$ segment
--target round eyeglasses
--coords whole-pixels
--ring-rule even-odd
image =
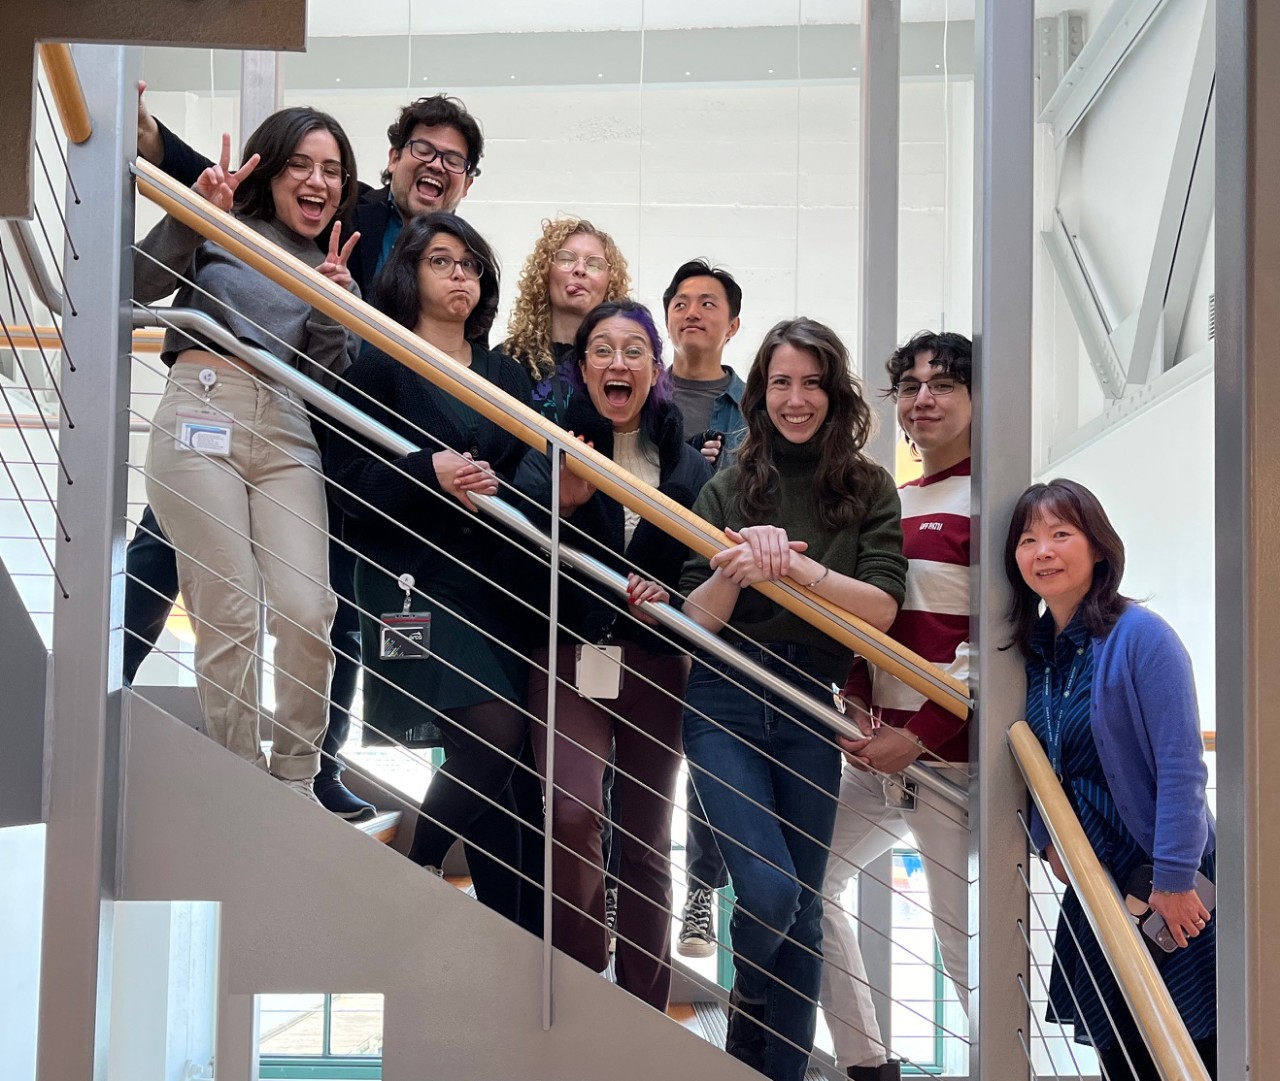
[[[436,254],[425,257],[419,261],[426,263],[436,276],[443,278],[452,276],[456,267],[461,269],[464,276],[471,280],[478,280],[482,277],[484,270],[484,262],[475,256],[465,256],[459,260],[442,254]]]
[[[293,155],[285,161],[285,170],[289,176],[298,181],[305,181],[311,178],[318,167],[324,182],[339,186],[345,183],[348,175],[339,162],[333,161],[317,162],[305,155]]]
[[[587,275],[597,277],[604,275],[608,270],[610,266],[609,262],[601,256],[581,256],[567,249],[561,249],[553,254],[552,261],[556,267],[564,271],[573,271],[581,262]]]
[[[609,367],[612,363],[615,356],[620,356],[625,367],[633,371],[640,370],[653,361],[653,354],[642,347],[635,345],[617,349],[601,343],[589,347],[586,354],[586,360],[591,367],[601,369]]]

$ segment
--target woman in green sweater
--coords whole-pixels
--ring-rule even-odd
[[[847,673],[853,654],[750,587],[761,581],[789,579],[884,631],[889,627],[904,596],[906,572],[898,497],[891,475],[861,454],[873,420],[850,370],[848,351],[828,326],[803,318],[781,322],[768,332],[751,367],[741,408],[749,431],[733,467],[716,475],[701,491],[693,510],[724,530],[734,545],[709,559],[694,557],[685,564],[680,586],[688,616],[727,639],[743,654],[824,701]],[[833,829],[841,756],[833,737],[817,723],[775,707],[761,686],[732,673],[724,663],[703,656],[693,667],[686,698],[684,741],[694,785],[725,860],[737,899],[731,925],[736,967],[726,1050],[776,1081],[801,1081],[812,1044],[821,969],[821,888]]]

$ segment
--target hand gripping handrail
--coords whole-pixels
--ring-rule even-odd
[[[1098,860],[1037,738],[1024,720],[1018,720],[1008,730],[1008,741],[1067,873],[1161,1077],[1167,1081],[1208,1081],[1207,1071],[1155,965],[1122,900],[1117,885]]]
[[[541,453],[551,440],[560,446],[570,470],[695,551],[708,557],[730,546],[723,532],[663,495],[527,407],[510,399],[505,393],[276,246],[141,159],[132,165],[140,193],[189,227],[238,256],[248,264]],[[790,580],[758,583],[754,587],[794,614],[914,688],[956,716],[967,717],[971,706],[967,685],[889,639],[868,624]]]
[[[262,375],[291,390],[336,421],[400,457],[421,449],[269,352],[240,341],[212,317],[192,309],[146,307],[134,309],[134,327],[164,327],[198,332],[202,337],[236,353]],[[837,734],[856,739],[862,734],[851,720],[740,653],[728,643],[668,604],[650,604],[646,608],[660,624],[682,636],[701,650],[717,657]],[[552,540],[517,509],[499,498],[473,494],[472,498],[481,511],[531,543],[549,551]],[[592,557],[563,544],[559,546],[561,562],[622,597],[627,593],[627,578]],[[909,776],[961,808],[968,808],[968,792],[927,767],[914,763],[906,771]]]

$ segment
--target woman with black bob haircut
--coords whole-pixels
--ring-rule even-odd
[[[194,666],[206,729],[210,737],[261,768],[269,768],[258,737],[259,580],[268,604],[268,633],[275,637],[276,720],[269,770],[310,800],[320,760],[333,658],[328,638],[336,604],[328,586],[328,521],[320,452],[301,398],[259,376],[237,356],[192,334],[169,330],[165,336],[161,358],[171,371],[155,417],[146,468],[148,498],[164,533],[176,548],[179,582],[196,636]],[[193,186],[200,195],[337,284],[353,288],[346,262],[353,243],[342,244],[336,219],[351,205],[356,189],[355,165],[349,141],[335,119],[312,108],[288,108],[269,116],[247,141],[245,165],[230,169],[230,137],[224,134],[220,162],[203,170]],[[177,291],[175,305],[203,311],[243,343],[269,351],[331,388],[350,362],[349,338],[343,326],[173,217],[165,217],[139,245],[133,297],[145,304]],[[317,244],[329,236],[328,254]]]
[[[517,439],[380,350],[367,347],[351,370],[342,396],[422,449],[399,457],[344,429],[330,439],[325,460],[347,517],[345,537],[356,550],[355,595],[360,614],[366,742],[384,742],[389,736],[411,747],[443,746],[446,760],[426,790],[409,857],[438,872],[452,843],[462,837],[478,900],[532,929],[537,905],[521,890],[522,832],[512,788],[513,769],[525,743],[527,726],[521,711],[528,681],[520,610],[499,585],[513,559],[508,540],[476,517],[472,494],[496,494],[500,480],[510,480],[526,449]],[[520,366],[483,346],[498,300],[498,262],[490,247],[469,223],[453,214],[438,212],[416,217],[403,228],[373,290],[385,312],[431,345],[527,406],[531,398],[530,383]],[[382,615],[418,612],[427,655],[407,658]]]
[[[685,613],[754,661],[825,702],[847,675],[853,654],[751,587],[759,582],[788,579],[883,631],[891,625],[904,595],[907,564],[903,556],[900,505],[892,477],[862,454],[873,421],[841,341],[831,329],[809,318],[781,321],[767,333],[753,361],[741,406],[748,433],[733,464],[706,483],[693,510],[724,531],[732,545],[709,559],[695,555],[685,565],[680,583]],[[772,704],[766,691],[715,658],[700,656],[688,680],[683,741],[697,795],[718,841],[737,899],[731,925],[735,967],[726,1050],[776,1081],[802,1081],[813,1042],[821,968],[822,885],[833,832],[841,767],[840,750],[830,733],[805,716],[792,716]]]
[[[1215,869],[1215,827],[1205,796],[1207,778],[1191,661],[1176,633],[1160,616],[1118,593],[1125,566],[1124,546],[1094,493],[1072,480],[1058,479],[1026,489],[1014,508],[1005,549],[1005,570],[1013,591],[1013,643],[1027,659],[1027,722],[1040,740],[1098,858],[1111,873],[1121,893],[1146,901],[1171,934],[1170,953],[1150,945],[1168,990],[1212,1077],[1216,1075],[1216,938],[1211,896]],[[1046,1016],[1051,1023],[1074,1025],[1076,1041],[1095,1047],[1108,1078],[1145,1080],[1159,1077],[1073,889],[1067,888],[1059,917]],[[1033,811],[1031,833],[1038,850],[1064,885],[1069,880],[1040,815]]]
[[[628,604],[617,606],[567,571],[561,577],[554,790],[545,792],[554,812],[553,943],[596,972],[607,967],[609,951],[601,828],[603,817],[602,778],[613,749],[616,769],[612,792],[618,869],[616,972],[618,984],[657,1009],[666,1009],[671,983],[671,875],[668,857],[674,791],[680,760],[682,701],[690,663],[680,646],[651,631],[644,604],[668,600],[665,584],[675,582],[687,554],[686,547],[612,498],[562,468],[559,507],[568,541],[628,577]],[[701,454],[684,442],[682,418],[672,399],[669,373],[662,361],[661,339],[647,307],[626,298],[599,305],[586,314],[575,335],[573,368],[566,373],[574,387],[560,421],[619,466],[684,507],[690,507],[711,471]],[[534,750],[545,781],[547,761],[548,653],[545,647],[534,652],[529,695]],[[579,657],[590,659],[594,645],[620,646],[624,668],[618,687],[578,691]],[[542,507],[550,507],[552,479],[548,458],[530,453],[521,468],[516,485]],[[548,611],[546,567],[535,608]],[[533,641],[547,642],[545,622]]]

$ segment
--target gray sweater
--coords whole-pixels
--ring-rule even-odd
[[[167,216],[139,243],[134,262],[134,298],[141,303],[153,303],[177,289],[173,305],[203,311],[229,329],[238,339],[271,353],[333,389],[358,350],[359,340],[338,323],[176,219]],[[326,258],[314,240],[300,236],[276,221],[266,221],[237,216],[241,223],[314,268]],[[161,356],[169,367],[183,349],[202,348],[223,354],[223,348],[192,337],[187,331],[166,330]],[[310,365],[298,353],[311,358]]]

